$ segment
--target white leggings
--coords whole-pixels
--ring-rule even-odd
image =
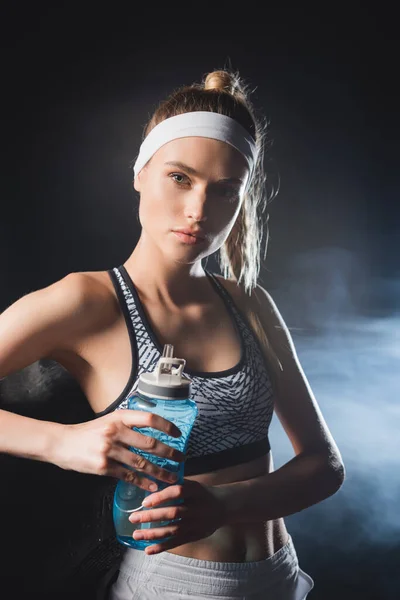
[[[218,562],[188,558],[165,551],[159,554],[147,556],[143,551],[132,549],[127,550],[121,563],[118,578],[109,592],[108,600],[192,600],[208,599],[223,600],[304,600],[314,585],[313,579],[299,568],[296,552],[290,535],[287,544],[270,557],[260,561],[238,563],[234,562]]]

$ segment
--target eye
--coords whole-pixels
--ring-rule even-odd
[[[169,176],[171,178],[179,185],[181,185],[188,181],[188,177],[185,175],[181,173],[179,173],[173,172],[175,173],[170,173]]]
[[[222,198],[227,200],[231,202],[237,201],[239,198],[239,189],[233,186],[221,186],[218,191],[218,193]]]

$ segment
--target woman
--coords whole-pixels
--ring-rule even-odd
[[[108,597],[113,600],[165,598],[306,598],[314,581],[299,568],[294,547],[282,518],[321,501],[336,492],[344,480],[342,458],[320,412],[299,362],[289,333],[270,295],[257,283],[261,237],[258,213],[264,196],[263,155],[264,132],[239,77],[227,71],[210,72],[203,84],[181,88],[159,105],[147,127],[135,168],[134,188],[140,193],[139,217],[142,228],[140,239],[126,263],[107,272],[72,273],[55,284],[20,299],[0,316],[0,376],[4,376],[43,357],[58,361],[77,379],[98,419],[73,426],[40,422],[0,411],[0,451],[51,462],[66,469],[127,479],[139,487],[153,491],[148,474],[173,484],[173,477],[127,449],[132,446],[181,461],[184,457],[161,443],[133,431],[131,427],[150,425],[177,436],[176,428],[162,418],[124,409],[140,372],[153,369],[166,342],[174,346],[175,355],[185,359],[199,413],[191,435],[185,465],[185,482],[150,495],[151,510],[135,512],[132,521],[179,519],[170,526],[135,532],[135,539],[158,539],[169,536],[169,542],[152,544],[144,552],[128,548]],[[267,435],[274,408],[297,455],[275,472]],[[224,277],[213,275],[203,268],[202,259],[219,250]],[[184,500],[177,508],[161,506],[173,497]]]

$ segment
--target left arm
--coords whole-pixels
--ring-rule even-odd
[[[336,460],[316,450],[308,452],[302,452],[278,469],[267,474],[244,481],[214,487],[216,495],[225,505],[226,515],[226,523],[252,522],[272,520],[294,514],[319,502],[334,494],[342,485],[344,477],[344,469]]]
[[[270,344],[282,367],[271,366],[273,384],[275,395],[275,411],[292,445],[296,456],[277,470],[262,476],[240,482],[216,486],[216,492],[227,505],[229,522],[242,522],[274,519],[295,513],[321,501],[335,493],[344,481],[344,467],[340,453],[326,424],[299,361],[290,333],[270,295],[260,285],[250,300],[252,310],[257,313]]]

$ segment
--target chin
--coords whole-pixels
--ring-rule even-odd
[[[172,250],[170,249],[164,249],[164,255],[166,259],[171,260],[176,263],[183,264],[193,264],[209,256],[210,252],[204,252],[204,248],[200,253],[195,247],[188,246],[177,250],[176,248]]]

